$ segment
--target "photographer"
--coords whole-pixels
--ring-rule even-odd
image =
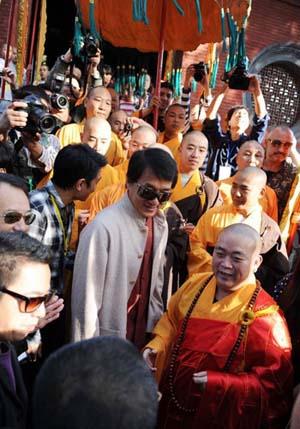
[[[55,159],[60,147],[58,138],[51,134],[53,127],[53,132],[56,124],[55,118],[49,114],[50,106],[50,101],[48,95],[43,89],[33,86],[28,86],[20,88],[15,94],[18,101],[14,101],[4,112],[0,118],[0,132],[8,142],[12,150],[12,169],[15,174],[28,180],[30,187],[32,187],[47,173],[52,169]],[[10,132],[8,137],[8,132],[16,128],[19,132]]]
[[[247,91],[251,93],[254,99],[255,107],[255,114],[253,118],[251,131],[247,136],[246,131],[250,125],[249,113],[246,107],[242,105],[233,107],[227,112],[226,121],[227,128],[225,133],[222,132],[218,111],[222,103],[225,96],[230,90],[235,90],[229,88],[227,83],[223,85],[213,100],[207,111],[207,117],[203,124],[203,131],[210,143],[210,157],[206,173],[207,175],[215,180],[221,180],[232,176],[236,171],[236,155],[242,143],[248,140],[254,140],[261,142],[268,124],[269,119],[266,108],[265,101],[260,86],[258,78],[255,76],[248,77],[249,83]]]

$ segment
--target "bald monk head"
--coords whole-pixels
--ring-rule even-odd
[[[256,167],[261,168],[264,160],[265,151],[262,145],[260,145],[256,140],[250,140],[242,144],[240,148],[236,158],[236,162],[238,167],[238,170],[242,170],[247,167],[251,166],[252,167]]]
[[[111,126],[113,132],[118,135],[122,132],[124,131],[124,127],[127,121],[128,117],[128,116],[125,111],[119,110],[117,110],[111,114],[108,120]]]
[[[220,233],[213,254],[212,265],[217,284],[216,295],[216,299],[219,300],[223,298],[227,295],[241,288],[244,284],[256,282],[254,275],[262,261],[260,253],[261,249],[261,240],[259,235],[256,230],[246,224],[238,223],[227,227]]]
[[[142,150],[147,148],[151,145],[156,143],[157,139],[157,134],[155,130],[151,127],[149,126],[141,126],[136,129],[132,131],[130,142],[129,141],[128,158],[129,158],[137,151]]]
[[[82,142],[87,144],[91,147],[95,149],[99,154],[105,155],[109,147],[111,140],[111,128],[109,124],[105,119],[96,117],[91,118],[86,120],[82,136]]]
[[[92,117],[96,117],[104,119],[108,119],[111,112],[112,104],[112,98],[110,93],[104,86],[98,86],[91,89],[88,94],[84,101],[84,105],[86,110],[86,116],[88,119]]]
[[[237,172],[233,178],[231,190],[231,194],[233,205],[237,208],[243,210],[247,212],[251,211],[254,207],[258,205],[260,199],[264,194],[267,181],[267,177],[265,172],[261,169],[256,167],[247,167],[242,170]]]
[[[180,161],[180,172],[187,174],[199,169],[202,166],[207,154],[208,148],[208,141],[205,135],[200,131],[191,131],[185,135],[183,139],[179,149]]]
[[[169,147],[164,144],[156,142],[156,143],[150,145],[147,149],[155,148],[163,150],[166,152],[174,159],[174,156],[172,152]]]

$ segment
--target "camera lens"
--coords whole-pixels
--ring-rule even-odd
[[[48,134],[53,132],[57,125],[57,122],[55,117],[51,115],[47,114],[44,115],[44,116],[40,118],[40,122],[39,125],[42,132],[48,133]]]

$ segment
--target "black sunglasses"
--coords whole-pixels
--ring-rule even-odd
[[[277,139],[271,140],[273,139],[268,139],[271,143],[273,147],[280,148],[282,146],[286,149],[290,148],[293,144],[294,143],[288,142],[282,142],[281,140]]]
[[[4,223],[9,224],[13,224],[20,221],[22,217],[23,218],[26,225],[28,225],[32,224],[36,217],[35,213],[31,211],[29,211],[24,214],[21,213],[17,211],[11,210],[10,210],[0,216],[0,217],[4,219]]]
[[[20,301],[19,306],[21,312],[26,313],[30,313],[34,311],[43,303],[48,303],[52,297],[56,292],[55,290],[49,290],[51,291],[47,294],[43,296],[33,297],[27,297],[25,296],[10,290],[4,288],[0,290],[1,293],[7,294],[15,298]]]
[[[153,200],[157,198],[160,203],[162,203],[168,201],[170,197],[172,192],[170,191],[157,191],[145,185],[139,184],[138,182],[136,183],[138,188],[137,193],[140,197],[146,200]]]

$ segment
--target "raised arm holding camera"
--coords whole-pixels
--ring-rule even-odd
[[[261,143],[268,124],[269,119],[264,99],[257,76],[248,76],[236,70],[230,75],[227,83],[224,83],[219,91],[216,95],[207,111],[207,117],[203,125],[203,131],[210,143],[210,157],[207,170],[207,174],[215,180],[219,180],[227,178],[233,175],[236,170],[236,163],[235,158],[241,144],[248,140],[255,140]],[[255,107],[255,114],[252,121],[252,126],[249,136],[246,132],[250,125],[250,119],[248,109],[243,105],[234,106],[227,112],[226,119],[227,128],[225,133],[222,131],[220,118],[218,112],[225,96],[231,90],[246,90],[251,93],[254,99]]]

